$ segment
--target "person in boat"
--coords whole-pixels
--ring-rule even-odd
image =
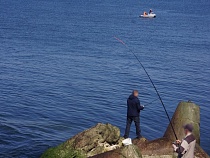
[[[151,14],[153,12],[152,9],[150,9],[149,14]]]
[[[144,12],[144,15],[148,15],[147,12]]]
[[[193,127],[191,124],[186,124],[184,127],[185,137],[182,141],[178,140],[177,139],[175,144],[173,144],[174,151],[178,153],[180,157],[185,158],[194,158],[194,151],[196,143],[196,140],[193,134],[192,135]]]
[[[140,99],[139,101],[138,96],[139,94],[137,90],[134,90],[127,100],[127,120],[125,132],[124,137],[125,139],[129,137],[130,127],[133,121],[134,121],[136,129],[136,134],[137,138],[141,138],[142,136],[141,137],[140,121],[140,111],[144,109],[144,108],[145,107],[140,105]]]

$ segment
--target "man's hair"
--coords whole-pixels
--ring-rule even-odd
[[[182,127],[185,129],[186,129],[191,132],[193,131],[193,125],[191,124],[187,124]]]
[[[138,90],[133,90],[133,94],[138,93]]]

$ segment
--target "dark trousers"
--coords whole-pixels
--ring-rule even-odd
[[[140,118],[138,117],[127,117],[127,121],[126,126],[124,138],[128,138],[129,137],[130,127],[132,123],[132,121],[134,121],[136,129],[136,135],[137,137],[141,137],[140,121]]]

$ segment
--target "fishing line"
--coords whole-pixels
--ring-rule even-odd
[[[178,139],[178,138],[176,134],[170,118],[165,106],[159,93],[156,87],[147,71],[143,65],[140,60],[132,50],[130,49],[129,48],[126,44],[127,43],[125,43],[120,39],[114,36],[115,39],[122,44],[132,53],[139,63],[145,72],[149,79],[152,84],[152,85],[155,90],[162,105],[169,121],[173,131],[174,135],[176,139],[177,141]]]

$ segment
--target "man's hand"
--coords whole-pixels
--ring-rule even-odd
[[[177,145],[178,144],[181,144],[181,141],[180,140],[176,140]]]

